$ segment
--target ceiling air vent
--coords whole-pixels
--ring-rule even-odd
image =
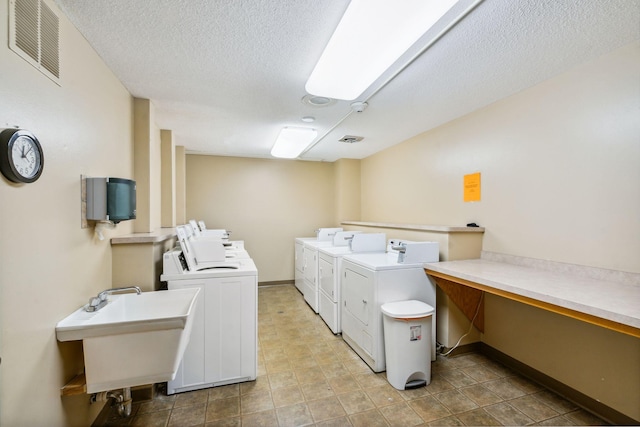
[[[11,0],[9,16],[9,47],[16,53],[52,80],[59,84],[60,71],[59,56],[59,17],[41,0]]]
[[[344,135],[340,140],[339,138],[339,142],[348,143],[354,143],[362,141],[364,138],[360,136]]]

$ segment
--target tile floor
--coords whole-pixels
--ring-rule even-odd
[[[334,336],[319,316],[313,313],[293,285],[259,287],[259,344],[258,377],[256,381],[167,396],[159,395],[153,401],[134,403],[130,419],[112,419],[105,425],[162,426],[340,426],[490,425],[603,425],[601,420],[480,354],[471,353],[452,358],[439,357],[432,365],[432,382],[426,387],[405,391],[397,391],[388,384],[384,373],[374,374],[339,336]]]

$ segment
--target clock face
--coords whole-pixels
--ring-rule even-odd
[[[27,136],[22,135],[18,137],[13,143],[11,149],[11,153],[14,167],[19,175],[30,180],[38,173],[41,162],[40,152],[34,140]]]
[[[29,131],[17,129],[5,129],[0,134],[0,170],[5,177],[9,180],[17,183],[32,183],[38,179],[42,173],[43,169],[44,159],[43,152],[40,144],[36,137]]]

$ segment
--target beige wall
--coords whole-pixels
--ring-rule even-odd
[[[361,215],[361,175],[360,160],[346,159],[339,159],[334,164],[334,174],[335,178],[334,183],[335,217],[338,221],[352,220],[359,220]]]
[[[483,249],[513,255],[640,273],[640,103],[640,44],[636,43],[424,134],[362,161],[362,221],[462,225],[472,221],[486,227]],[[484,342],[639,421],[640,365],[640,340],[498,298],[487,298]],[[463,175],[482,172],[482,202],[463,203]],[[395,174],[388,164],[403,165],[401,174]]]
[[[132,98],[70,23],[60,13],[61,57],[61,87],[55,84],[7,48],[8,0],[1,0],[0,5],[0,62],[3,68],[0,83],[0,126],[17,124],[34,132],[43,146],[45,158],[44,173],[37,182],[27,185],[13,185],[0,176],[0,323],[2,331],[2,355],[0,393],[0,426],[52,426],[89,425],[101,405],[93,405],[91,415],[87,396],[60,398],[60,387],[82,370],[81,344],[77,343],[58,343],[55,334],[56,323],[85,303],[89,297],[111,286],[111,253],[108,237],[132,232],[133,222],[123,222],[102,241],[95,240],[91,229],[81,229],[80,175],[133,177]]]
[[[187,219],[203,219],[209,228],[223,228],[232,230],[232,240],[243,240],[258,269],[260,282],[293,280],[294,237],[312,236],[318,227],[335,226],[334,209],[334,166],[330,163],[224,157],[196,155],[186,155]]]
[[[639,44],[634,44],[467,116],[461,118],[362,161],[362,220],[431,224],[458,225],[475,222],[487,228],[484,241],[484,250],[640,273],[640,222],[637,217],[640,210],[640,123],[638,119],[640,60]],[[482,172],[482,202],[464,204],[462,189],[463,175],[476,172]],[[388,164],[402,165],[402,173],[397,173]]]

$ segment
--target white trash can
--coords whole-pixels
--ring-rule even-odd
[[[386,373],[388,382],[395,388],[399,390],[418,387],[429,384],[431,379],[431,363],[432,317],[435,311],[433,307],[423,302],[414,300],[385,303],[381,306],[381,310],[384,315],[384,340],[386,363]]]

